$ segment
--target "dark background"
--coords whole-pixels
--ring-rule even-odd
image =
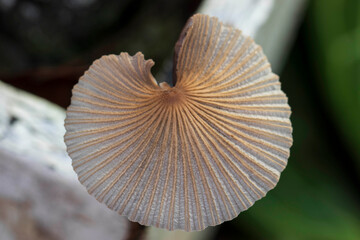
[[[360,0],[317,0],[309,2],[295,37],[295,42],[288,55],[285,66],[279,74],[283,89],[289,98],[289,103],[293,112],[291,118],[294,130],[294,141],[288,166],[283,173],[277,187],[247,211],[240,214],[238,218],[217,227],[212,239],[360,239],[360,34]],[[150,1],[146,0],[135,1],[65,0],[52,1],[42,0],[0,0],[0,80],[47,99],[64,108],[69,105],[73,85],[94,60],[105,54],[127,52],[134,54],[138,51],[143,52],[146,58],[152,58],[156,64],[152,71],[155,76],[160,72],[167,60],[171,58],[174,44],[186,20],[195,12],[201,1],[157,0]]]

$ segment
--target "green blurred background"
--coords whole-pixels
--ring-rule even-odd
[[[278,186],[248,210],[232,221],[217,226],[209,238],[215,239],[360,239],[360,0],[313,0],[308,3],[283,68],[279,74],[283,89],[289,98],[289,103],[293,111],[292,116],[294,143],[288,165],[282,175]],[[201,1],[170,1],[162,0],[120,1],[72,0],[51,1],[35,0],[30,1],[0,0],[0,80],[47,99],[65,108],[70,103],[71,89],[92,61],[104,54],[126,51],[132,54],[142,50],[146,58],[152,58],[156,63],[153,72],[155,76],[163,69],[172,53],[174,44],[184,23],[197,9]]]

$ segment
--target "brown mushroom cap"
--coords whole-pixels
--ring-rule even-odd
[[[289,117],[291,112],[285,94],[281,91],[278,76],[272,73],[271,68],[261,49],[250,37],[246,37],[238,30],[223,24],[213,17],[197,14],[188,23],[177,47],[176,62],[176,85],[172,87],[165,83],[158,85],[150,71],[154,64],[152,60],[145,60],[141,52],[132,57],[126,54],[104,56],[96,60],[74,88],[71,104],[67,111],[65,141],[80,181],[95,198],[115,211],[138,223],[169,229],[200,230],[232,219],[262,197],[277,184],[281,172],[286,166],[292,141],[292,129]]]

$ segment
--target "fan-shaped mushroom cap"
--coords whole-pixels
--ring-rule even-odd
[[[233,219],[241,212],[247,209],[276,185],[281,172],[286,166],[292,139],[292,127],[289,119],[290,111],[285,94],[281,91],[278,76],[272,73],[270,66],[260,47],[249,37],[245,37],[239,30],[223,24],[216,18],[196,14],[188,22],[176,48],[176,85],[172,87],[165,83],[158,85],[150,71],[154,64],[152,60],[145,60],[141,52],[132,57],[126,54],[104,56],[96,60],[74,88],[71,104],[67,111],[65,141],[80,181],[95,198],[115,211],[138,223],[169,229],[199,230]]]

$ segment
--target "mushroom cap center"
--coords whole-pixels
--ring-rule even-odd
[[[178,104],[184,101],[185,99],[185,97],[184,90],[175,86],[174,87],[170,87],[168,83],[164,82],[163,82],[159,84],[159,85],[161,89],[161,93],[160,95],[161,99],[164,104],[170,104],[168,105]]]

